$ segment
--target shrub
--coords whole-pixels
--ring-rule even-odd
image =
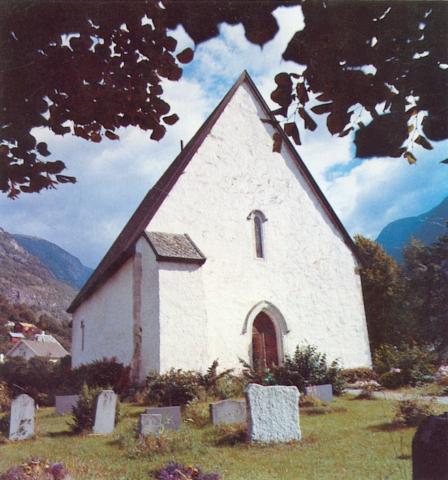
[[[72,411],[72,418],[70,424],[71,429],[75,433],[81,433],[91,431],[94,425],[97,401],[99,395],[103,389],[96,387],[91,388],[84,384],[83,386],[78,400]],[[120,418],[120,403],[117,398],[115,419],[115,423],[118,423]]]
[[[138,429],[116,436],[116,442],[121,449],[125,450],[128,457],[132,459],[139,458],[144,458],[149,459],[157,456],[171,454],[180,454],[188,451],[191,452],[191,438],[189,434],[181,431],[173,432],[162,430],[161,434],[144,436],[139,434]]]
[[[337,361],[333,361],[329,366],[327,362],[326,355],[318,352],[316,346],[306,346],[302,348],[298,345],[293,356],[287,356],[282,366],[274,366],[271,371],[263,377],[264,384],[277,385],[295,385],[302,394],[307,386],[313,385],[332,384],[334,394],[338,395],[342,393],[345,384],[344,379],[341,373],[341,369]]]
[[[72,370],[61,364],[61,369],[65,370],[64,381],[62,381],[58,391],[64,391],[60,393],[72,393],[80,390],[85,383],[88,387],[99,388],[111,388],[118,393],[124,393],[130,388],[130,368],[125,366],[114,358],[109,359],[103,358],[92,363],[84,365]]]
[[[170,462],[160,470],[154,473],[154,477],[158,480],[220,480],[221,477],[216,473],[206,473],[202,472],[200,468],[191,466],[185,466],[174,462]]]
[[[50,463],[43,459],[37,458],[33,458],[22,465],[13,467],[4,473],[0,475],[0,480],[68,480],[71,478],[62,463]]]
[[[78,433],[86,432],[92,430],[94,423],[97,398],[101,391],[101,388],[90,388],[84,383],[76,405],[72,408],[72,422],[70,425],[73,432]]]
[[[197,373],[192,371],[185,371],[173,368],[164,374],[160,374],[153,372],[148,375],[146,380],[147,396],[147,401],[153,404],[160,406],[185,405],[190,402],[197,398],[200,385],[199,377]]]
[[[0,439],[3,438],[8,438],[9,434],[10,420],[10,416],[7,414],[2,415],[4,416],[0,416]]]
[[[0,382],[0,412],[2,412],[6,411],[10,408],[11,400],[11,393],[6,383]]]
[[[433,379],[432,374],[434,370],[434,364],[436,360],[436,354],[425,347],[420,346],[415,344],[403,344],[399,346],[385,345],[380,346],[374,353],[373,360],[375,370],[378,374],[382,375],[397,369],[400,371],[395,373],[401,373],[401,385],[414,385],[427,382]],[[386,377],[386,382],[390,379]]]
[[[432,401],[410,400],[404,400],[398,402],[394,419],[394,423],[409,426],[419,426],[423,419],[430,415],[435,415],[434,403]]]
[[[364,387],[361,391],[356,397],[356,399],[361,400],[375,400],[374,392],[377,390],[373,387],[368,385],[369,386]]]
[[[304,395],[305,396],[300,396],[299,402],[299,406],[302,408],[315,407],[319,407],[323,405],[323,402],[319,399],[317,398]]]
[[[215,397],[215,398],[219,396],[219,390],[220,380],[222,380],[229,376],[234,369],[227,369],[218,374],[218,367],[219,365],[218,360],[214,360],[211,366],[207,370],[205,374],[198,373],[198,382],[199,386],[203,387],[207,396],[210,397]]]
[[[383,387],[390,389],[394,389],[399,388],[406,385],[406,379],[401,371],[392,371],[384,373],[380,377],[380,382]]]
[[[351,383],[361,382],[376,381],[378,380],[378,376],[374,370],[369,368],[354,368],[350,369],[342,369],[341,373],[346,383],[353,384]]]
[[[244,397],[244,390],[246,383],[243,377],[239,376],[231,375],[226,375],[218,380],[217,387],[217,397],[220,399],[239,398]]]
[[[208,424],[210,421],[210,416],[209,405],[206,403],[201,403],[194,401],[187,405],[185,412],[186,421],[195,426],[201,428]]]

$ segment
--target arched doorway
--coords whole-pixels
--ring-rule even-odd
[[[252,330],[252,353],[253,365],[256,370],[261,369],[270,368],[274,365],[278,365],[279,361],[277,335],[275,325],[269,316],[264,312],[260,312],[256,317],[253,323]]]

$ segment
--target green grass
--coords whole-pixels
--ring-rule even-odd
[[[38,414],[37,439],[16,443],[6,443],[0,446],[0,472],[33,456],[41,456],[53,461],[62,461],[67,467],[75,480],[125,480],[151,478],[150,472],[173,459],[181,463],[200,465],[206,471],[218,471],[224,480],[273,480],[352,479],[356,480],[377,479],[411,479],[411,441],[415,430],[411,428],[394,429],[389,425],[394,413],[394,402],[380,400],[370,401],[354,400],[349,397],[342,397],[334,401],[335,411],[321,415],[308,415],[305,409],[301,409],[302,441],[295,444],[264,446],[241,444],[233,446],[217,446],[218,430],[212,426],[197,428],[185,424],[179,433],[175,434],[179,439],[179,451],[169,454],[135,458],[129,458],[128,449],[120,445],[116,438],[121,434],[129,437],[129,433],[137,424],[138,414],[143,412],[144,408],[130,405],[123,405],[124,417],[117,427],[114,435],[102,437],[89,435],[75,436],[70,434],[67,422],[70,417],[53,415],[52,409],[41,409]]]

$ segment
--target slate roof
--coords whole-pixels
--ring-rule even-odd
[[[38,357],[58,359],[66,356],[70,354],[57,342],[46,342],[30,340],[23,340],[16,344],[7,354],[8,356],[21,345],[23,344],[27,346]]]
[[[134,254],[136,242],[144,232],[149,223],[208,134],[240,86],[245,82],[261,105],[266,116],[281,136],[284,146],[288,149],[298,168],[330,219],[341,234],[345,242],[359,260],[358,251],[352,239],[339,219],[312,176],[308,169],[272,113],[248,73],[244,71],[222,100],[153,187],[149,191],[98,266],[73,301],[67,310],[68,313],[73,313],[81,303],[85,300]]]
[[[206,259],[198,248],[187,234],[175,234],[160,232],[154,232],[146,231],[145,234],[148,241],[155,254],[158,261],[168,261],[203,264]]]

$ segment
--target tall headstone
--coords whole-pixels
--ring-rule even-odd
[[[146,409],[145,412],[147,414],[157,414],[162,416],[162,425],[164,430],[169,430],[176,431],[180,429],[181,423],[181,411],[180,406],[170,406],[168,407],[151,407]]]
[[[413,439],[412,444],[413,480],[448,480],[448,411],[439,416],[428,416],[419,426]]]
[[[65,395],[63,396],[55,396],[55,410],[56,414],[62,415],[67,413],[71,413],[74,407],[77,403],[80,395]]]
[[[333,399],[333,389],[331,384],[326,384],[324,385],[313,385],[306,387],[305,392],[306,396],[313,397],[323,402],[331,402]]]
[[[96,434],[109,434],[113,432],[115,424],[115,419],[117,396],[112,390],[104,390],[99,395],[97,400],[95,420],[93,428],[93,432]]]
[[[163,416],[160,414],[140,414],[139,430],[140,434],[144,436],[153,435],[159,435],[163,429]]]
[[[11,440],[24,440],[34,436],[35,414],[35,403],[33,398],[25,394],[21,394],[12,401],[11,408],[9,438]]]
[[[210,413],[213,425],[222,424],[229,424],[242,423],[247,421],[247,415],[246,400],[225,400],[216,402],[210,404]]]
[[[301,436],[299,424],[299,390],[294,386],[262,386],[255,384],[249,384],[246,388],[246,396],[248,408],[248,426],[249,440],[253,442],[271,443],[286,442],[300,440]]]

